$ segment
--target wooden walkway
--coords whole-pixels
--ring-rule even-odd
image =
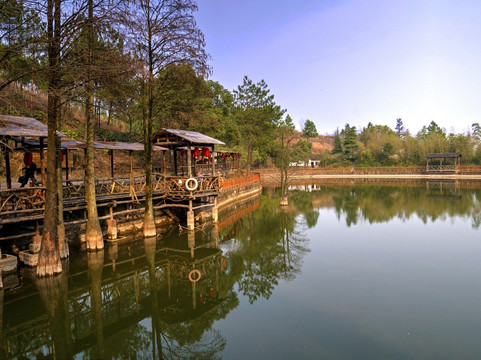
[[[100,217],[102,220],[115,216],[142,211],[145,197],[145,176],[136,176],[134,177],[97,180],[95,185],[96,191],[96,198],[99,209],[105,208],[109,213]],[[189,190],[186,186],[187,176],[166,176],[158,174],[153,174],[153,192],[154,208],[176,207],[189,208],[188,202],[207,197],[214,197],[218,195],[221,184],[221,176],[206,176],[196,179],[198,184],[195,190]],[[44,211],[45,205],[45,187],[35,187],[0,189],[0,225],[24,222],[43,219],[46,215]],[[63,198],[64,214],[77,213],[77,217],[84,218],[86,208],[85,195],[85,185],[83,180],[68,180],[63,182]],[[71,220],[70,223],[78,223],[86,221],[84,219]],[[0,239],[3,239],[2,235],[0,232]],[[67,218],[65,223],[69,224]]]

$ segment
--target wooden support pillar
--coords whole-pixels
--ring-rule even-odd
[[[41,176],[41,180],[42,186],[45,186],[45,170],[44,161],[45,163],[44,154],[44,139],[42,136],[40,139],[40,160]]]
[[[5,160],[5,165],[6,177],[7,189],[11,189],[12,187],[11,173],[10,160],[10,153],[8,149],[6,147],[5,149],[5,154],[4,152]]]
[[[162,156],[163,170],[164,178],[166,175],[166,152],[164,151],[162,151]]]
[[[133,171],[133,151],[131,150],[129,150],[129,189],[130,195],[133,199],[134,195],[134,191],[133,184],[134,180]]]
[[[187,146],[187,158],[188,176],[189,178],[192,177],[192,162],[191,145]]]
[[[65,156],[66,160],[65,158],[66,174],[66,180],[69,180],[69,168],[68,153],[68,149],[65,149]]]
[[[215,160],[216,156],[215,158],[216,153],[215,152],[215,148],[213,144],[212,147],[212,152],[211,156],[212,160],[212,175],[215,176]]]
[[[108,225],[107,231],[107,235],[109,240],[117,240],[117,232],[118,234],[116,221],[113,217],[113,206],[110,206],[109,211],[110,209],[110,218],[111,219],[107,220],[107,227]]]
[[[177,152],[175,148],[173,149],[174,163],[174,170],[175,168],[174,172],[177,177],[178,173],[178,169]]]
[[[194,212],[192,208],[192,200],[189,200],[189,209],[187,213],[187,229],[190,230],[194,230],[195,225],[195,221]]]
[[[212,219],[213,223],[217,223],[218,221],[218,213],[217,200],[217,196],[215,196],[214,199],[214,205],[212,209]]]
[[[110,159],[110,163],[111,177],[113,180],[114,176],[114,159],[113,150],[109,150]]]
[[[40,250],[42,238],[39,231],[39,225],[36,221],[35,234],[32,238],[32,242],[33,243],[29,244],[29,251],[34,254],[37,254]]]

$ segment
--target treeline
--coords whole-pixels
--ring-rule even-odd
[[[348,124],[340,131],[336,131],[334,138],[334,146],[331,154],[325,154],[321,157],[323,165],[341,163],[354,163],[361,166],[396,165],[425,165],[425,155],[429,153],[460,153],[462,157],[462,162],[466,164],[481,164],[481,149],[479,145],[481,138],[481,126],[477,123],[472,124],[472,130],[464,134],[449,134],[434,121],[431,121],[429,125],[425,125],[417,134],[411,135],[410,131],[404,128],[402,119],[396,119],[396,125],[394,130],[385,125],[374,125],[370,123],[358,132],[355,127]]]

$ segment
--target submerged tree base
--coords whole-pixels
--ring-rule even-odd
[[[151,217],[147,218],[149,219],[146,218],[144,223],[143,232],[144,237],[155,237],[156,235],[156,228],[154,219]]]

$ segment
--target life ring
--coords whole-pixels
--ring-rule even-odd
[[[191,191],[195,191],[196,190],[198,186],[198,182],[197,179],[193,178],[188,178],[185,182],[185,186],[187,190]]]
[[[196,282],[200,280],[201,276],[201,274],[199,270],[196,269],[192,270],[189,274],[189,279],[190,281],[195,283]],[[196,274],[197,274],[197,278],[194,279],[193,275]]]

